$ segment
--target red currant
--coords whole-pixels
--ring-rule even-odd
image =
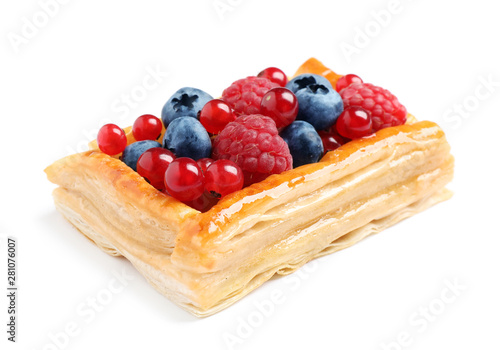
[[[233,112],[229,105],[225,102],[219,99],[215,99],[207,102],[204,106],[200,112],[200,121],[207,131],[214,134],[218,134],[228,123],[235,120],[236,116]]]
[[[345,143],[343,138],[340,136],[330,132],[324,131],[318,131],[319,136],[321,137],[325,153],[336,149]]]
[[[261,113],[273,119],[276,123],[277,128],[285,127],[293,122],[297,116],[299,108],[297,98],[293,92],[283,87],[279,87],[269,90],[263,97],[261,103]]]
[[[257,76],[260,77],[266,78],[282,87],[285,87],[288,81],[288,79],[286,75],[281,69],[274,67],[269,67],[260,72]]]
[[[213,207],[214,205],[218,203],[218,199],[213,197],[209,193],[205,192],[201,195],[201,196],[194,200],[193,201],[185,202],[185,204],[203,213],[207,211]]]
[[[207,169],[205,176],[205,187],[206,191],[216,198],[220,198],[230,193],[234,192],[243,188],[244,176],[240,167],[230,160],[221,159],[212,163]]]
[[[197,160],[197,163],[200,167],[203,173],[205,174],[207,169],[214,161],[213,159],[209,158],[204,158]]]
[[[137,162],[137,172],[146,179],[151,185],[159,190],[165,189],[164,179],[166,170],[170,164],[175,159],[175,155],[169,150],[159,147],[155,147],[145,151],[139,158]]]
[[[162,121],[158,118],[153,115],[146,114],[137,118],[133,125],[132,132],[134,137],[137,141],[148,140],[156,140],[160,137],[162,130]]]
[[[363,81],[359,76],[352,74],[347,74],[339,79],[336,84],[336,91],[339,92],[343,89],[354,83],[363,83]]]
[[[123,129],[114,124],[107,124],[100,128],[97,137],[97,143],[99,148],[102,152],[112,156],[121,153],[126,148],[127,144],[127,138],[125,133]]]
[[[334,123],[328,130],[328,132],[334,135],[337,140],[342,144],[344,144],[350,141],[351,140],[347,138],[340,135],[337,130],[337,123]]]
[[[185,202],[193,201],[201,196],[204,191],[204,182],[205,184],[204,176],[200,167],[192,158],[182,157],[174,160],[168,167],[165,173],[165,187],[169,194],[180,201]]]
[[[372,133],[372,122],[370,114],[365,110],[359,107],[349,107],[344,110],[341,114],[337,120],[336,124],[337,130],[341,136],[346,137],[350,139],[354,139],[366,136]]]

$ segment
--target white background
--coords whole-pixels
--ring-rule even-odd
[[[213,0],[185,1],[72,1],[44,9],[40,1],[3,1],[0,10],[1,35],[0,98],[2,164],[0,288],[6,289],[6,235],[18,239],[18,343],[6,342],[7,297],[0,297],[0,348],[17,349],[229,349],[227,338],[237,343],[234,349],[500,349],[500,288],[498,150],[500,79],[499,20],[490,0],[462,1],[401,0],[396,8],[390,0],[362,1],[312,1],[220,0],[227,12],[217,13]],[[291,277],[272,280],[230,308],[208,319],[195,319],[153,290],[125,259],[107,256],[71,227],[54,208],[50,194],[54,186],[46,180],[43,169],[56,160],[79,149],[93,137],[98,128],[109,120],[126,127],[140,114],[151,113],[159,115],[164,102],[180,86],[197,86],[216,96],[234,80],[253,74],[268,66],[279,66],[291,76],[300,64],[313,55],[339,73],[358,73],[364,80],[390,89],[416,118],[437,121],[447,133],[456,161],[456,176],[450,187],[455,193],[454,198],[339,253],[318,260]],[[129,108],[121,99],[139,89],[152,70],[160,71],[155,84]],[[91,298],[109,296],[110,282],[115,293],[93,314],[88,303]],[[256,305],[270,303],[272,294],[281,294],[280,300],[264,315]],[[125,285],[116,283],[114,272],[131,276]],[[69,337],[62,335],[66,327],[75,328]],[[449,283],[461,286],[453,295]],[[341,48],[349,46],[355,51],[348,55]],[[428,320],[420,313],[430,307]],[[456,114],[459,107],[467,113]]]

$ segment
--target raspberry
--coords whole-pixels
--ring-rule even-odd
[[[263,96],[272,88],[280,86],[277,84],[272,82],[266,78],[263,78],[252,76],[243,79],[237,80],[230,86],[223,91],[222,98],[234,111],[236,115],[247,115],[260,113],[260,107]]]
[[[243,171],[245,186],[261,181],[271,174],[277,174],[292,169],[293,160],[287,144],[278,134],[275,122],[271,118],[260,115],[245,115],[228,124],[217,137],[214,142],[213,153],[213,159],[228,159],[236,163]]]
[[[354,83],[343,89],[340,93],[344,104],[344,108],[353,107],[361,107],[369,113],[372,119],[372,126],[374,132],[384,128],[404,124],[406,121],[407,109],[400,103],[396,97],[387,90],[368,83]]]

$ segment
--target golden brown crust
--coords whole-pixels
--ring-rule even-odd
[[[383,129],[372,136],[347,143],[338,149],[325,155],[320,162],[303,166],[280,174],[271,176],[259,183],[255,184],[224,198],[208,212],[191,217],[185,224],[178,237],[172,260],[187,269],[186,261],[189,255],[192,259],[191,268],[203,266],[208,271],[219,268],[216,266],[222,264],[222,259],[216,255],[218,248],[223,242],[228,241],[243,231],[242,222],[246,223],[247,228],[251,227],[256,219],[272,208],[278,201],[278,197],[285,197],[284,202],[297,200],[296,194],[301,190],[305,195],[319,189],[326,184],[342,178],[358,171],[369,164],[378,160],[376,153],[382,158],[390,156],[398,145],[408,145],[414,148],[417,157],[424,151],[430,154],[437,151],[429,147],[431,143],[441,147],[440,154],[448,158],[449,148],[442,131],[435,123],[424,121],[415,124]],[[422,165],[426,161],[420,157],[419,162],[414,165]],[[402,154],[408,157],[408,152]]]
[[[160,192],[151,186],[140,176],[121,161],[98,151],[88,151],[83,153],[72,155],[55,162],[45,170],[49,180],[60,186],[53,195],[67,200],[76,198],[80,201],[86,201],[86,208],[81,214],[86,222],[94,226],[101,226],[100,230],[114,246],[120,246],[121,242],[125,241],[130,243],[130,248],[139,256],[146,256],[152,252],[171,253],[175,245],[175,239],[182,221],[186,217],[196,214],[195,210]],[[93,217],[85,217],[93,213],[89,206],[96,208]]]
[[[324,156],[319,163],[306,165],[266,179],[225,197],[207,213],[201,213],[156,190],[134,171],[118,159],[94,150],[69,156],[54,163],[45,170],[49,180],[60,186],[54,192],[56,207],[75,227],[107,253],[116,256],[122,255],[131,261],[134,265],[158,291],[197,316],[207,316],[227,307],[276,274],[289,274],[312,259],[352,245],[370,234],[377,232],[450,196],[444,187],[452,179],[454,161],[443,131],[433,122],[418,122],[410,114],[407,124],[381,130],[372,136],[350,142]]]
[[[72,155],[56,162],[45,170],[49,180],[64,187],[73,187],[78,185],[74,183],[74,179],[83,172],[90,174],[99,175],[98,182],[104,181],[108,188],[113,188],[116,195],[120,197],[124,201],[128,201],[140,207],[141,211],[146,211],[158,217],[163,216],[173,224],[177,225],[180,220],[187,215],[192,215],[197,211],[169,196],[164,194],[157,190],[149,184],[137,173],[120,160],[109,156],[99,151],[88,151],[83,153]]]

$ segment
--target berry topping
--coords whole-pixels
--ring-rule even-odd
[[[161,144],[159,142],[151,140],[145,140],[141,141],[137,141],[127,146],[124,150],[121,158],[123,162],[133,169],[135,171],[137,171],[137,162],[140,156],[147,150],[151,148],[157,147],[161,147]]]
[[[360,107],[367,111],[371,117],[373,130],[377,131],[383,128],[405,124],[407,112],[406,109],[398,100],[398,99],[387,90],[368,83],[353,83],[340,92],[345,108],[350,107]]]
[[[345,143],[344,138],[334,133],[325,131],[319,131],[318,133],[321,138],[323,144],[324,152],[326,153],[328,152],[336,149]]]
[[[204,158],[197,160],[197,163],[200,167],[203,173],[205,174],[207,169],[214,161],[213,159],[209,158]]]
[[[331,128],[327,130],[327,131],[335,136],[335,139],[339,140],[340,144],[344,144],[350,141],[350,139],[340,135],[337,130],[337,123],[334,123]]]
[[[185,116],[183,117],[177,118],[170,123],[164,135],[163,144],[165,148],[170,150],[178,157],[187,157],[195,160],[209,157],[211,153],[211,141],[207,132],[199,121],[194,118]]]
[[[311,84],[297,91],[296,94],[299,104],[299,111],[297,116],[297,120],[303,120],[311,124],[317,130],[323,130],[332,126],[335,122],[343,109],[343,103],[339,94],[334,90],[322,84]]]
[[[174,119],[184,116],[188,116],[198,118],[198,114],[207,102],[213,99],[209,94],[199,89],[188,87],[183,87],[173,94],[165,104],[162,110],[162,120],[166,128]]]
[[[340,76],[315,59],[310,59],[300,67],[295,78],[289,81],[283,71],[275,67],[266,68],[257,75],[236,81],[224,90],[220,99],[214,99],[204,91],[189,87],[182,88],[175,92],[163,106],[161,120],[153,115],[145,114],[136,119],[130,134],[113,124],[104,125],[98,133],[97,143],[102,152],[111,155],[121,154],[121,160],[146,179],[151,185],[202,212],[209,210],[221,198],[246,186],[259,182],[273,174],[278,174],[296,167],[316,162],[327,152],[332,151],[351,140],[367,136],[383,128],[405,124],[407,112],[394,95],[382,88],[363,82],[359,76],[352,74]],[[156,141],[161,135],[164,128],[163,145]]]
[[[333,89],[331,83],[324,77],[316,74],[312,74],[306,73],[307,74],[302,74],[294,78],[287,83],[286,87],[294,93],[296,94],[299,90],[303,89],[310,85],[322,85],[329,89]]]
[[[354,139],[366,136],[372,133],[372,120],[368,112],[362,108],[358,107],[349,107],[344,110],[338,119],[336,125],[337,130],[340,135],[350,139]]]
[[[288,145],[291,154],[293,158],[293,167],[295,168],[305,164],[313,163],[319,161],[324,152],[322,140],[313,126],[305,121],[297,120],[283,130],[280,135]]]
[[[359,76],[352,74],[347,74],[339,79],[336,84],[336,91],[339,92],[343,89],[354,83],[363,83],[363,81]]]
[[[297,97],[288,89],[281,87],[277,87],[270,90],[263,96],[260,110],[262,114],[271,118],[274,120],[278,128],[284,127],[292,123],[297,116],[299,108]]]
[[[213,134],[218,134],[229,122],[234,121],[236,117],[231,108],[227,103],[222,100],[218,99],[214,99],[206,103],[202,109],[200,113],[199,119],[201,123],[205,128],[209,132]]]
[[[292,168],[292,157],[286,143],[278,134],[275,122],[271,118],[260,115],[250,115],[246,116],[242,116],[227,125],[217,137],[214,142],[213,159],[228,159],[236,163],[243,171],[246,186],[253,183],[261,181],[271,174],[277,174]]]
[[[282,87],[285,87],[288,81],[288,79],[286,75],[281,69],[274,67],[269,67],[260,72],[257,76],[259,77],[266,78]]]
[[[274,83],[267,79],[252,76],[244,79],[237,80],[230,86],[223,91],[222,98],[233,109],[237,116],[242,115],[247,115],[260,113],[260,108],[262,97],[271,89],[278,86],[278,84]]]
[[[124,150],[127,145],[127,138],[125,133],[123,129],[114,124],[107,124],[100,128],[97,137],[97,143],[100,150],[104,153],[112,156],[120,153]]]
[[[148,140],[156,140],[160,137],[162,130],[163,126],[161,120],[153,115],[146,114],[137,118],[132,127],[132,132],[134,137],[137,141]]]
[[[232,161],[224,159],[220,159],[212,163],[208,168],[205,174],[205,190],[211,195],[216,198],[220,198],[226,196],[226,195],[239,190],[243,188],[244,179],[242,169]]]
[[[193,201],[201,196],[204,191],[204,176],[198,164],[192,159],[183,157],[174,160],[168,167],[165,173],[165,187],[168,193],[173,197],[183,202]]]
[[[211,208],[216,204],[218,203],[218,199],[212,196],[208,193],[204,192],[201,196],[191,201],[189,201],[183,202],[187,205],[203,213],[207,211]]]
[[[165,189],[164,180],[166,170],[170,164],[175,159],[175,155],[170,151],[160,147],[156,147],[147,150],[140,156],[137,162],[137,172],[142,176],[154,187],[160,190]]]

